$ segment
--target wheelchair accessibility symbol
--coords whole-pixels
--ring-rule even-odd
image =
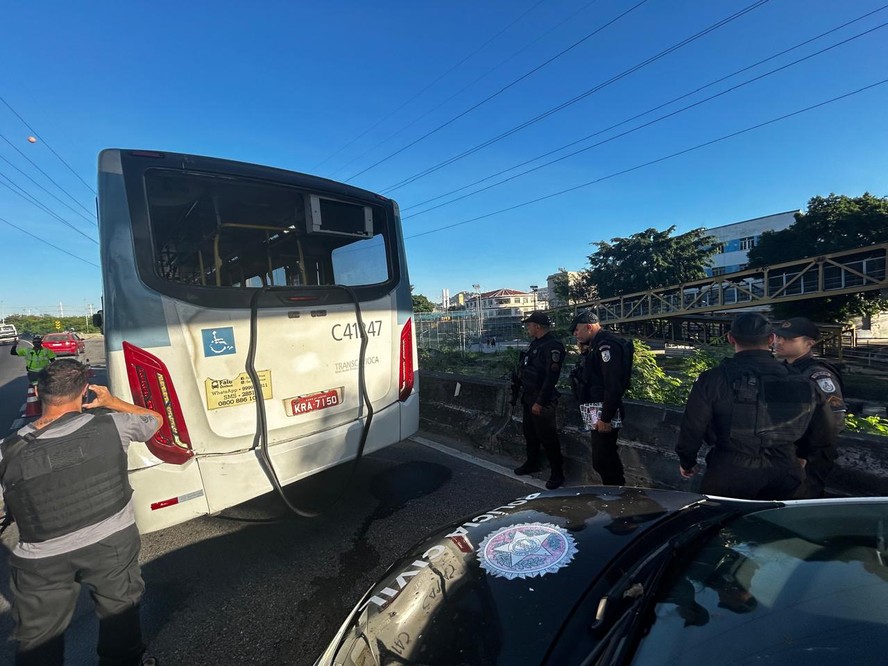
[[[237,353],[234,338],[233,327],[224,327],[226,328],[201,329],[204,353],[204,357],[210,357]]]

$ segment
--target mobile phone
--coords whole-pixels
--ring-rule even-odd
[[[87,392],[83,396],[82,400],[82,404],[86,404],[91,403],[95,401],[97,396],[96,396],[95,392],[91,390],[87,390]]]

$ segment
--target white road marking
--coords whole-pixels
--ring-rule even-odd
[[[512,470],[497,464],[476,457],[421,436],[411,436],[408,440],[475,465],[526,484],[539,489],[546,490],[545,482],[530,476],[524,476],[520,477],[516,476]]]

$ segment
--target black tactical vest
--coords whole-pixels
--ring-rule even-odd
[[[127,477],[127,460],[117,428],[110,416],[96,416],[72,433],[57,437],[38,437],[45,429],[32,432],[22,437],[13,434],[0,445],[0,480],[3,484],[5,501],[19,528],[21,541],[29,543],[41,542],[67,534],[109,518],[126,506],[133,492]],[[70,418],[65,415],[50,425],[56,425]]]
[[[774,447],[789,446],[803,436],[811,420],[816,402],[813,386],[807,378],[789,371],[785,366],[778,364],[756,367],[739,364],[727,358],[722,365],[728,383],[734,394],[730,432],[731,438],[740,449],[751,453]]]

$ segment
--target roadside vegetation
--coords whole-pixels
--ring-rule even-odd
[[[687,355],[676,357],[657,354],[643,341],[635,339],[635,360],[631,387],[627,393],[627,398],[680,407],[685,404],[694,381],[700,373],[719,364],[722,359],[732,354],[732,349],[726,344],[698,347]],[[458,350],[420,350],[420,367],[426,371],[460,374],[500,380],[509,380],[518,363],[519,353],[511,348],[492,353],[464,352]],[[853,401],[884,401],[888,393],[888,378],[850,373],[843,376],[846,389],[846,398]],[[849,413],[846,419],[846,430],[851,431],[888,437],[888,419],[877,416],[862,416]],[[569,393],[568,374],[577,361],[578,353],[569,346],[559,388],[564,393]]]
[[[41,335],[53,332],[65,330],[85,334],[99,332],[85,316],[57,317],[50,315],[21,315],[17,314],[5,316],[5,323],[14,325],[20,336]]]

